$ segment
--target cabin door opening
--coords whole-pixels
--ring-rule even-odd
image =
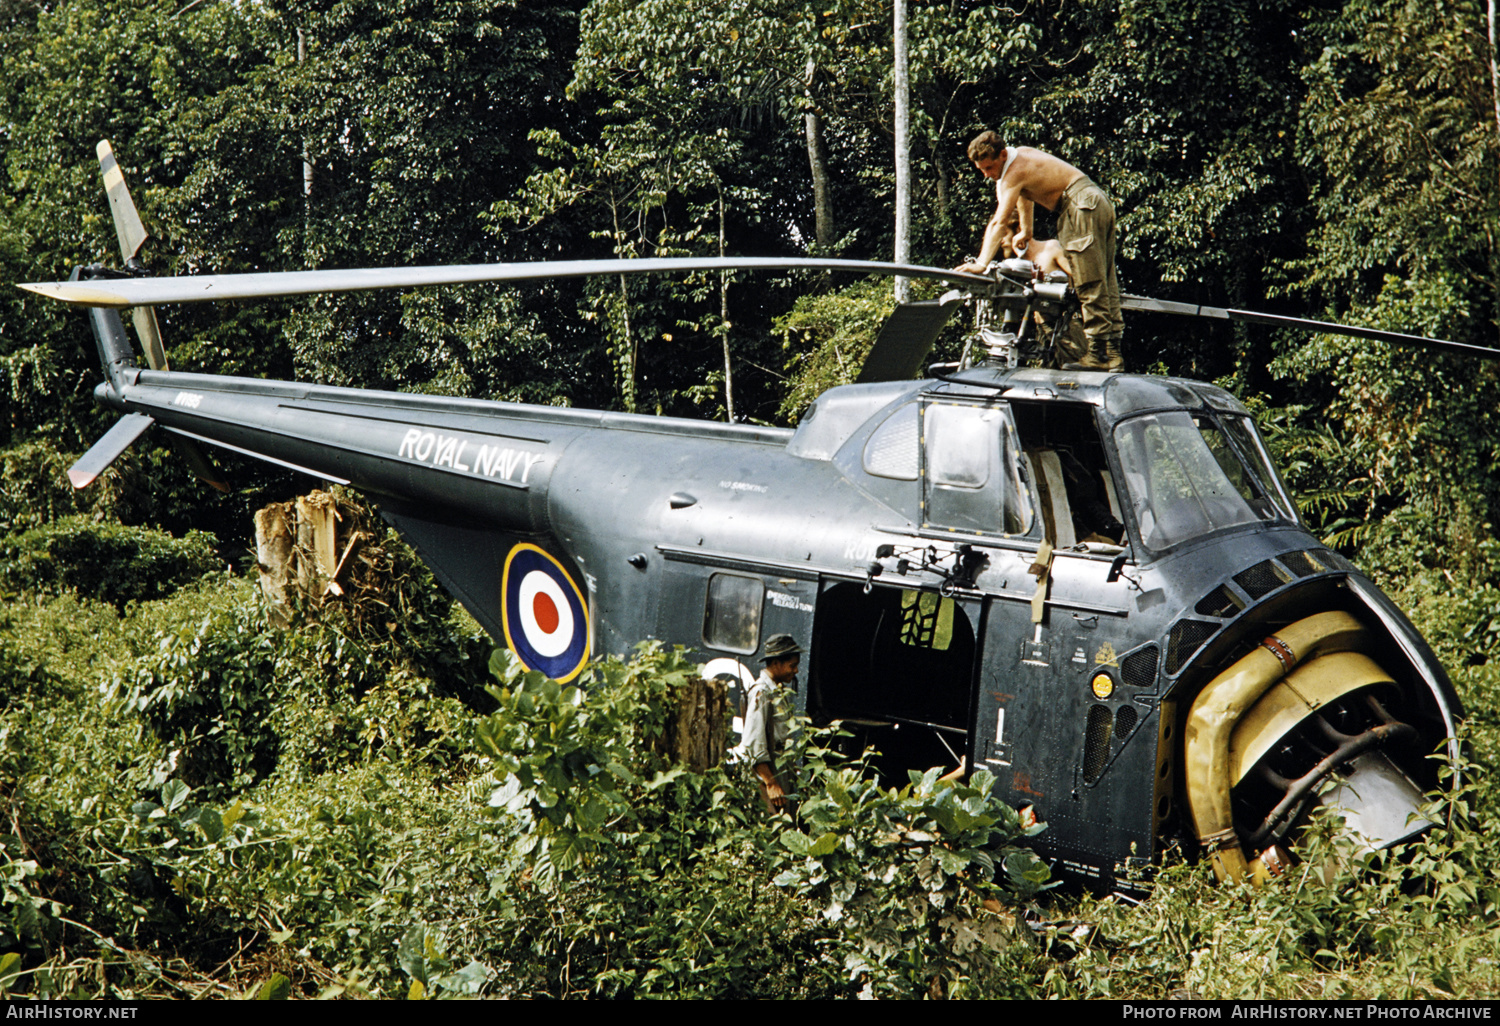
[[[878,586],[867,591],[861,583],[826,583],[818,601],[813,634],[808,691],[808,712],[819,725],[839,719],[854,738],[846,743],[852,756],[872,746],[882,753],[875,763],[885,784],[899,786],[908,782],[907,771],[942,766],[945,773],[959,768],[962,759],[971,758],[971,700],[976,648],[977,606],[941,596],[935,591]]]

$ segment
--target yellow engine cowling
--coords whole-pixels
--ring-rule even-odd
[[[1399,690],[1391,676],[1365,653],[1370,640],[1364,627],[1347,612],[1326,612],[1299,620],[1264,640],[1260,646],[1214,678],[1196,697],[1185,723],[1184,752],[1187,797],[1196,833],[1220,880],[1262,875],[1262,864],[1248,861],[1233,820],[1231,793],[1276,747],[1324,709],[1356,692],[1393,694]],[[1389,742],[1414,736],[1412,729],[1391,719],[1377,700],[1370,706],[1379,715],[1375,725],[1357,735],[1342,735],[1320,718],[1312,720],[1327,737],[1335,752],[1310,766],[1297,780],[1281,780],[1287,796],[1266,814],[1266,823],[1251,836],[1259,838],[1299,811],[1315,787],[1325,791],[1318,800],[1340,808],[1353,829],[1372,847],[1380,847],[1417,831],[1406,824],[1421,802],[1420,790],[1378,750]],[[1328,788],[1323,781],[1337,768],[1353,781]]]

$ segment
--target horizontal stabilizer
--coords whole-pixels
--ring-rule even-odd
[[[914,378],[955,308],[962,304],[964,297],[951,293],[941,299],[899,305],[883,325],[870,354],[857,379],[857,383],[910,380]]]
[[[155,423],[154,417],[139,413],[131,413],[125,415],[78,460],[68,471],[69,479],[75,489],[83,489],[89,485]]]
[[[162,278],[97,279],[86,282],[24,283],[20,288],[77,305],[120,308],[161,304],[255,299],[314,294],[474,283],[520,282],[609,274],[716,272],[741,269],[831,271],[893,275],[983,286],[993,285],[992,278],[932,267],[866,261],[805,258],[728,257],[577,260],[369,269],[258,273]]]

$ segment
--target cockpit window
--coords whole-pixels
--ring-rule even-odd
[[[1261,494],[1265,495],[1286,519],[1296,521],[1299,517],[1276,471],[1262,440],[1246,416],[1222,416],[1221,421],[1225,432],[1236,445],[1238,451],[1244,460],[1244,466],[1253,476]]]
[[[866,472],[874,476],[898,480],[915,481],[918,473],[918,437],[917,404],[913,402],[899,407],[872,433],[865,446],[863,454],[863,465]]]
[[[1126,487],[1144,545],[1158,551],[1223,528],[1264,521],[1297,521],[1254,430],[1244,418],[1226,417],[1224,425],[1207,416],[1174,411],[1133,418],[1117,425],[1115,435]]]

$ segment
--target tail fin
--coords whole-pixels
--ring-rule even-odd
[[[122,259],[130,274],[146,273],[138,255],[149,235],[142,224],[108,140],[99,142],[97,152],[116,230]],[[76,490],[86,487],[155,423],[153,417],[138,413],[125,414],[67,473]],[[113,391],[120,392],[124,387],[123,371],[136,366],[135,356],[118,313],[114,309],[90,308],[91,325],[105,374]],[[133,321],[150,367],[154,370],[170,370],[153,309],[142,305],[132,310]],[[171,443],[197,477],[218,490],[228,492],[228,488],[204,451],[193,440],[173,434]],[[82,270],[75,270],[70,280],[80,280]]]

